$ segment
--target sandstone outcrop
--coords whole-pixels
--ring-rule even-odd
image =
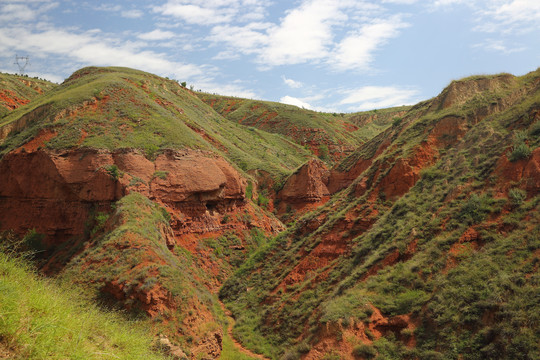
[[[329,171],[324,162],[317,159],[312,159],[301,167],[293,174],[288,178],[283,188],[277,196],[280,201],[279,212],[284,212],[288,205],[299,211],[309,205],[319,205],[329,199],[330,194],[327,185],[329,177]]]
[[[0,225],[2,229],[13,229],[21,234],[32,228],[41,233],[47,234],[49,241],[61,241],[84,232],[85,224],[91,211],[105,209],[112,203],[132,191],[137,191],[182,213],[185,221],[193,224],[202,219],[206,225],[183,230],[188,231],[204,231],[207,225],[214,231],[221,226],[220,216],[230,209],[245,204],[245,181],[232,166],[223,159],[207,152],[187,150],[164,152],[153,162],[144,157],[139,151],[127,149],[112,152],[107,150],[85,149],[54,151],[39,149],[29,152],[21,149],[6,155],[0,162]]]

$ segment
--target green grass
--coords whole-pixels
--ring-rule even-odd
[[[362,321],[369,317],[368,303],[374,304],[387,317],[406,314],[415,315],[421,324],[415,332],[417,347],[413,354],[419,358],[537,358],[539,353],[535,342],[540,336],[538,317],[539,300],[529,294],[538,292],[537,257],[533,255],[540,248],[539,198],[515,188],[526,186],[527,180],[513,184],[507,199],[496,196],[497,174],[495,170],[501,157],[507,153],[515,140],[526,143],[533,152],[538,146],[536,118],[531,116],[540,106],[540,92],[532,85],[539,72],[519,78],[510,86],[500,86],[466,100],[461,106],[434,110],[429,107],[436,99],[413,106],[400,122],[366,143],[336,168],[346,172],[359,158],[370,159],[383,141],[390,140],[391,144],[350,188],[336,195],[328,204],[301,218],[291,228],[254,254],[222,287],[220,295],[237,317],[235,332],[242,342],[276,359],[301,340],[316,344],[318,331],[323,331],[324,323]],[[336,230],[364,220],[365,214],[360,212],[369,202],[369,192],[392,167],[396,160],[413,154],[418,145],[425,143],[431,130],[446,116],[463,116],[470,131],[455,144],[436,150],[435,164],[422,170],[419,181],[400,199],[378,198],[372,205],[379,214],[371,228],[356,235],[354,231],[345,233]],[[335,267],[321,280],[312,280],[325,269],[316,269],[301,283],[286,288],[275,296],[271,294],[287,275],[330,231],[336,236],[354,236],[349,242],[350,252],[331,263]],[[390,333],[372,344],[381,358],[403,359],[411,358],[411,353],[395,335]],[[494,100],[502,104],[507,103],[506,108],[478,121],[478,117]],[[480,233],[478,242],[458,244],[459,240],[472,225]],[[375,274],[369,271],[397,252],[397,262],[378,269]],[[359,198],[353,189],[361,179],[368,185],[368,192]],[[323,222],[317,229],[306,234],[303,226],[316,218]],[[514,97],[513,92],[527,90],[527,96]],[[414,239],[417,249],[413,255],[408,249]],[[492,316],[494,321],[485,323],[487,316]],[[453,245],[457,250],[454,255],[449,252]]]
[[[9,350],[13,359],[131,359],[165,359],[152,351],[152,337],[140,324],[126,321],[121,314],[97,308],[94,304],[83,299],[70,284],[60,285],[53,280],[40,278],[25,261],[0,251],[0,341],[3,347]]]
[[[244,172],[256,169],[266,170],[277,179],[283,178],[309,158],[310,154],[307,150],[280,135],[272,134],[228,121],[177,82],[139,71],[125,68],[96,68],[92,67],[79,70],[63,83],[26,106],[16,110],[0,120],[0,127],[29,121],[23,130],[14,133],[0,145],[0,156],[28,141],[45,128],[57,131],[58,135],[49,141],[46,146],[51,149],[63,149],[83,146],[113,150],[121,148],[135,148],[143,150],[149,158],[153,158],[164,149],[180,149],[185,148],[211,150],[227,158]]]
[[[4,93],[4,95],[10,98],[15,97],[20,100],[32,100],[41,95],[39,91],[46,92],[52,89],[57,85],[48,81],[30,77],[12,74],[0,73],[0,93]],[[12,111],[5,106],[2,100],[0,100],[0,122],[1,124],[1,119]]]

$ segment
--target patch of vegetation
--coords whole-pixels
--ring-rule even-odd
[[[163,359],[166,358],[152,351],[152,338],[140,324],[125,320],[121,314],[110,311],[105,312],[80,296],[72,285],[61,285],[52,280],[48,280],[38,276],[28,263],[21,259],[0,252],[0,339],[3,348],[8,349],[9,355],[17,359],[43,359],[47,358],[94,359]]]

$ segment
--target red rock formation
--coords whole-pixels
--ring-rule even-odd
[[[319,205],[328,200],[330,194],[326,186],[328,182],[329,172],[324,162],[314,159],[308,162],[299,169],[292,175],[288,179],[283,188],[278,195],[279,200],[281,201],[277,211],[283,213],[288,205],[297,210],[301,210],[310,205]]]
[[[60,242],[72,236],[82,234],[90,211],[93,207],[104,208],[131,191],[140,192],[183,213],[185,221],[181,231],[213,231],[223,227],[220,215],[233,208],[245,204],[245,181],[225,160],[210,153],[198,151],[169,151],[158,156],[154,163],[135,150],[121,150],[114,152],[105,150],[83,149],[60,151],[51,151],[28,146],[6,155],[0,163],[0,225],[2,229],[13,229],[21,234],[32,228],[48,235],[48,239]]]

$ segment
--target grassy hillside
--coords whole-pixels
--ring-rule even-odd
[[[309,152],[283,137],[230,122],[219,115],[197,97],[176,82],[143,72],[124,68],[86,68],[78,71],[63,83],[22,109],[14,111],[0,120],[0,129],[15,135],[6,139],[0,147],[2,155],[23,143],[28,142],[43,130],[57,134],[47,142],[47,148],[62,149],[85,146],[105,149],[132,148],[143,149],[151,159],[160,150],[166,148],[184,148],[212,150],[226,157],[243,170],[263,169],[277,177],[282,177],[297,167],[309,157]]]
[[[370,165],[350,187],[334,196],[326,205],[306,215],[248,260],[222,288],[220,295],[237,318],[235,334],[245,345],[272,358],[305,358],[456,359],[501,358],[508,359],[533,359],[539,357],[540,322],[539,282],[538,272],[540,241],[540,74],[539,70],[519,78],[503,75],[470,78],[454,82],[436,98],[413,107],[385,133],[363,146],[340,166],[345,170],[360,161],[370,159]]]
[[[28,103],[29,102],[40,95],[54,88],[56,84],[36,78],[11,74],[0,73],[0,118],[1,118],[13,110]]]
[[[222,96],[203,93],[196,93],[199,97],[221,115],[228,119],[237,123],[285,136],[297,143],[309,149],[315,154],[329,161],[339,159],[358,145],[367,137],[367,133],[372,134],[369,130],[360,129],[351,122],[342,114],[331,114],[312,111],[281,103]]]
[[[12,359],[145,359],[166,359],[152,350],[152,338],[148,330],[143,328],[142,324],[127,321],[121,314],[97,308],[94,303],[84,300],[70,284],[60,285],[56,282],[38,276],[27,263],[19,258],[14,258],[12,253],[0,252],[0,357]]]

